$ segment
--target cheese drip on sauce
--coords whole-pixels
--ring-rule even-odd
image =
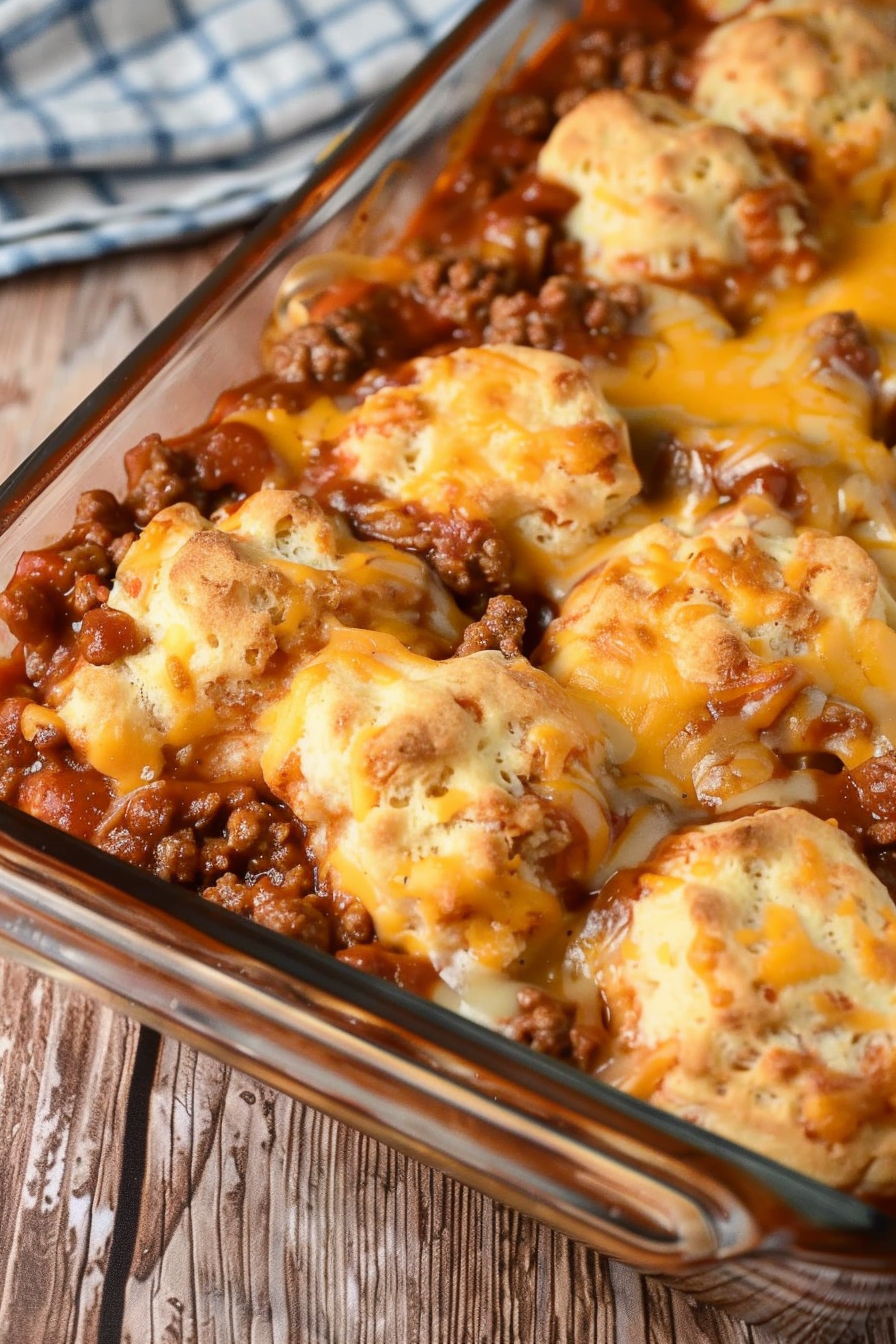
[[[595,717],[524,659],[487,650],[438,663],[409,652],[387,634],[343,630],[335,632],[325,652],[298,672],[283,702],[265,718],[268,743],[262,761],[266,783],[307,824],[309,845],[324,883],[361,900],[373,917],[378,936],[389,947],[426,956],[454,989],[465,989],[472,972],[505,973],[544,944],[564,918],[563,891],[592,885],[609,844],[609,821],[602,787],[604,744]]]
[[[602,566],[575,588],[547,632],[537,658],[552,675],[608,711],[630,731],[630,749],[619,758],[627,773],[647,778],[664,792],[712,807],[748,794],[750,801],[763,801],[754,792],[783,773],[776,753],[827,749],[851,767],[896,744],[896,696],[892,693],[896,660],[896,608],[870,558],[851,540],[814,532],[771,537],[743,525],[720,525],[692,539],[659,523],[622,542]],[[775,801],[775,784],[764,801]]]
[[[640,333],[628,339],[623,359],[585,361],[597,388],[628,421],[637,446],[668,433],[692,433],[702,427],[733,448],[759,431],[793,443],[801,455],[814,454],[812,464],[794,463],[796,477],[810,464],[814,515],[800,520],[820,527],[836,521],[844,470],[875,480],[876,497],[853,508],[850,521],[864,522],[866,513],[876,514],[859,540],[873,549],[896,552],[896,526],[893,521],[896,468],[889,450],[876,438],[875,410],[867,384],[845,371],[821,366],[815,341],[806,331],[814,320],[829,312],[856,311],[880,351],[879,400],[885,407],[896,403],[896,206],[877,222],[844,221],[827,251],[825,268],[817,281],[764,295],[765,310],[742,334],[736,334],[708,301],[665,286],[647,286],[649,302]],[[499,453],[507,435],[506,410],[483,390],[474,403],[461,404],[443,425],[444,441],[432,473],[401,489],[401,498],[427,499],[431,491],[469,517],[494,516],[483,492],[484,471],[499,469],[506,481],[501,498],[512,503],[514,487],[525,495],[532,494],[534,461],[553,462],[549,438],[534,436],[530,451],[509,457]],[[559,598],[602,557],[614,537],[666,515],[675,503],[649,504],[638,498],[608,526],[604,512],[594,511],[594,528],[607,534],[590,544],[585,530],[572,547],[568,528],[561,529],[563,545],[535,545],[518,530],[529,585]],[[317,461],[322,445],[335,445],[350,429],[358,415],[323,396],[300,413],[276,408],[240,410],[227,418],[254,426],[301,477]],[[633,489],[626,479],[619,493],[622,501]],[[396,405],[412,395],[399,389]],[[577,488],[585,501],[583,477]]]
[[[765,296],[766,310],[742,335],[735,335],[707,302],[673,290],[657,289],[647,318],[648,332],[636,340],[631,359],[601,368],[596,375],[609,400],[635,420],[662,421],[663,427],[690,422],[771,426],[825,447],[833,458],[845,458],[891,483],[896,477],[892,461],[870,433],[867,393],[857,380],[824,373],[815,366],[814,351],[805,329],[817,318],[829,312],[855,311],[881,345],[883,382],[896,378],[896,215],[892,206],[888,217],[872,223],[844,223],[819,280]]]
[[[377,628],[422,653],[444,656],[458,643],[466,621],[425,563],[386,544],[356,541],[338,520],[325,517],[314,502],[289,492],[268,490],[249,497],[234,513],[213,525],[188,504],[176,505],[158,514],[131,547],[118,571],[108,605],[133,617],[144,647],[103,667],[81,660],[53,696],[71,739],[91,764],[127,790],[160,776],[173,753],[189,748],[192,768],[215,777],[260,779],[257,715],[283,694],[295,669],[325,646],[332,631],[344,624]]]

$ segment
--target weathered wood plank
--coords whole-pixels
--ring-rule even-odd
[[[132,1025],[86,998],[61,989],[31,971],[0,962],[0,1151],[3,1155],[2,1198],[0,1202],[0,1341],[9,1344],[62,1340],[86,1344],[94,1340],[117,1197],[123,1119],[136,1033]]]
[[[711,1311],[693,1308],[678,1294],[654,1284],[427,1168],[262,1086],[240,1072],[218,1071],[203,1055],[165,1041],[153,1102],[141,1233],[125,1307],[127,1344],[203,1344],[207,1341],[244,1341],[248,1344],[638,1344],[749,1344],[750,1330]],[[153,1230],[168,1227],[167,1240]]]
[[[138,1279],[146,1279],[163,1255],[178,1224],[188,1211],[208,1158],[220,1120],[229,1073],[225,1066],[206,1056],[198,1055],[171,1039],[163,1041],[150,1113],[147,1146],[147,1189],[141,1208],[132,1270]]]

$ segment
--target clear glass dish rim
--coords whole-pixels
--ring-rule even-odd
[[[716,1170],[753,1181],[771,1200],[766,1208],[751,1208],[766,1237],[775,1238],[768,1211],[784,1208],[793,1212],[787,1249],[842,1269],[866,1262],[871,1251],[882,1272],[896,1274],[896,1217],[627,1095],[575,1069],[508,1040],[441,1007],[396,988],[239,917],[104,854],[0,802],[0,833],[36,854],[44,854],[81,875],[119,888],[152,909],[161,909],[188,928],[206,930],[227,949],[294,977],[296,984],[321,982],[323,960],[329,994],[336,983],[346,1003],[390,1026],[411,1019],[420,1023],[421,1040],[438,1040],[469,1067],[485,1055],[543,1090],[559,1089],[655,1136],[662,1152],[690,1153],[698,1163],[709,1159]],[[192,337],[201,333],[223,306],[250,287],[287,235],[312,217],[363,160],[371,145],[385,138],[422,96],[516,1],[481,0],[392,93],[377,102],[297,191],[270,212],[14,471],[0,488],[0,536]],[[749,1208],[753,1203],[739,1187],[737,1197]]]

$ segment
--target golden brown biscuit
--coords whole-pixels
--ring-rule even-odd
[[[867,169],[892,171],[896,166],[896,40],[879,26],[864,8],[831,0],[775,0],[719,27],[708,38],[697,56],[697,74],[692,98],[694,106],[707,117],[744,132],[760,132],[776,140],[787,141],[809,152],[816,174],[848,179]]]
[[[891,0],[867,0],[858,7],[863,11],[864,15],[874,23],[890,37],[896,39],[896,11]]]
[[[603,564],[571,590],[535,658],[560,683],[586,695],[624,725],[630,737],[615,753],[627,776],[641,778],[661,795],[714,808],[788,798],[781,786],[808,791],[789,795],[792,802],[811,797],[812,778],[799,770],[788,778],[787,759],[808,751],[829,752],[851,767],[896,744],[896,638],[893,603],[870,556],[851,539],[808,530],[795,535],[781,516],[772,529],[752,528],[747,520],[726,521],[692,538],[665,524],[650,525],[612,549]]]
[[[720,23],[733,18],[751,7],[753,0],[697,0],[697,7],[701,14],[715,23]]]
[[[103,666],[81,659],[53,697],[72,742],[89,762],[127,789],[158,776],[167,754],[190,748],[212,768],[255,779],[258,772],[254,722],[261,704],[280,694],[286,679],[298,663],[316,654],[339,623],[390,630],[422,653],[444,656],[459,642],[466,621],[424,563],[382,544],[355,542],[342,522],[326,517],[315,503],[292,492],[269,490],[249,497],[236,511],[213,526],[189,504],[177,504],[159,513],[133,544],[119,568],[107,605],[133,619],[144,646]],[[220,755],[209,756],[203,742],[223,738]]]
[[[567,957],[567,981],[598,985],[610,1014],[605,1078],[651,1102],[828,1183],[878,1195],[896,1193],[896,910],[888,893],[837,828],[793,807],[685,831],[664,841],[643,868],[604,889]]]
[[[567,235],[581,243],[589,271],[608,279],[647,279],[682,285],[715,281],[729,272],[751,267],[791,278],[809,278],[817,263],[817,243],[808,227],[803,192],[770,155],[756,150],[738,132],[709,122],[667,96],[605,89],[590,96],[560,120],[538,157],[538,174],[575,191],[581,198],[565,219]]]
[[[602,397],[579,362],[558,353],[499,345],[413,361],[413,381],[373,393],[355,410],[335,449],[341,473],[375,488],[390,500],[419,503],[429,514],[446,515],[456,509],[467,518],[488,520],[512,549],[516,585],[543,590],[567,560],[600,535],[641,485],[631,457],[625,423]]]
[[[266,783],[308,826],[308,844],[325,885],[359,898],[372,915],[378,936],[387,947],[426,956],[453,987],[463,991],[470,971],[519,971],[518,960],[554,930],[564,913],[562,894],[568,887],[587,889],[605,853],[609,837],[607,813],[599,778],[603,761],[603,740],[589,713],[522,657],[484,651],[438,663],[410,653],[391,636],[340,630],[322,655],[298,671],[288,694],[266,724],[271,737],[262,762]]]

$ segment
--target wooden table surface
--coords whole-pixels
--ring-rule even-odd
[[[136,1344],[615,1344],[727,1344],[772,1339],[632,1273],[238,1073],[31,971],[0,961],[0,1344],[109,1344],[120,1339]],[[178,251],[147,253],[5,282],[0,287],[0,478],[4,475],[225,252],[232,237]],[[867,1335],[878,1344],[895,1339],[892,1326]]]

